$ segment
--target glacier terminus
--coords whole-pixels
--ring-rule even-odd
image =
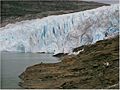
[[[54,54],[61,53],[71,53],[74,48],[84,45],[92,44],[96,42],[97,41],[110,38],[115,36],[119,34],[119,5],[117,4],[113,4],[115,5],[108,6],[104,6],[94,9],[78,12],[68,14],[58,15],[54,15],[42,18],[43,19],[37,19],[27,20],[19,22],[17,22],[13,24],[9,24],[4,27],[1,27],[0,30],[0,51],[7,51],[26,52],[33,52],[33,53],[37,52],[54,53]]]

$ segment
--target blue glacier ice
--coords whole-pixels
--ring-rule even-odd
[[[96,9],[88,10],[80,12],[73,13],[60,15],[56,15],[50,16],[40,19],[27,20],[19,22],[17,22],[13,24],[9,24],[4,27],[1,27],[0,30],[0,51],[8,51],[27,52],[47,52],[56,54],[59,53],[68,53],[72,52],[72,49],[82,45],[92,44],[96,42],[97,41],[110,38],[115,36],[119,34],[119,6],[117,3],[116,5],[106,6],[100,7]]]

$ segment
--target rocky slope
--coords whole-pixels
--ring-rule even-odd
[[[75,88],[84,89],[105,89],[112,88],[118,89],[119,87],[119,54],[119,38],[118,36],[116,37],[111,39],[99,41],[96,43],[92,45],[87,45],[74,49],[74,51],[77,51],[81,49],[82,48],[84,48],[84,51],[81,52],[77,55],[68,55],[61,58],[61,62],[54,64],[47,64],[43,63],[28,67],[25,72],[22,73],[19,77],[20,77],[22,81],[18,84],[22,87],[25,88],[49,88],[59,88],[66,89],[70,88],[75,89]]]
[[[76,1],[72,0],[74,1],[69,1],[49,0],[43,1],[45,0],[37,0],[35,1],[31,0],[25,1],[27,0],[23,1],[20,0],[16,1],[1,1],[1,23],[0,27],[1,25],[2,27],[8,24],[9,23],[15,23],[16,21],[29,20],[39,18],[45,17],[51,15],[55,15],[68,13],[80,11],[96,8],[104,5],[108,5],[109,4],[105,4],[94,2]]]

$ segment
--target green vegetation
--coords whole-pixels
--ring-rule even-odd
[[[74,10],[79,11],[79,10],[81,11],[82,10],[94,8],[89,6],[91,5],[95,7],[98,7],[102,5],[102,4],[95,3],[81,2],[76,2],[72,1],[74,2],[62,1],[2,1],[2,14],[3,18],[13,16],[22,16],[26,14],[33,14],[49,11],[53,11],[68,10]]]
[[[36,0],[38,1],[1,1],[1,10],[2,24],[13,23],[16,21],[19,21],[29,19],[40,18],[45,17],[50,15],[54,15],[68,13],[80,11],[96,8],[102,6],[106,4],[97,3],[93,2],[75,1],[42,1]]]

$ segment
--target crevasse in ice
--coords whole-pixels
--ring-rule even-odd
[[[27,20],[19,22],[17,22],[14,24],[9,24],[4,27],[1,27],[0,30],[0,51],[8,51],[27,52],[48,52],[56,54],[59,53],[69,53],[73,50],[72,49],[82,45],[91,44],[97,42],[95,41],[106,39],[118,35],[119,29],[119,5],[113,5],[109,6],[106,6],[100,7],[96,9],[88,10],[80,12],[73,13],[60,15],[56,15],[50,16],[40,19]]]

